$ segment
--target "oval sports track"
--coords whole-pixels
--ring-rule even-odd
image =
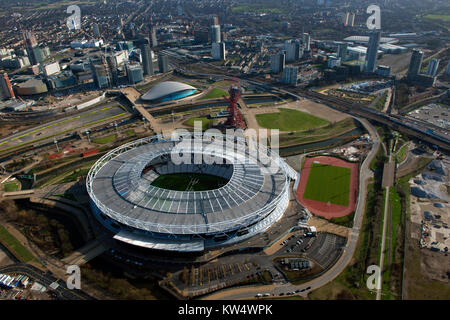
[[[328,219],[342,217],[350,214],[355,210],[358,184],[358,172],[359,164],[345,161],[335,157],[321,156],[315,157],[307,157],[301,172],[300,182],[297,191],[297,198],[299,202],[314,214]]]

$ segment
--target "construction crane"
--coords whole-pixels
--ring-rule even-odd
[[[243,121],[243,117],[238,107],[238,102],[241,97],[241,90],[239,80],[237,77],[233,77],[233,79],[229,91],[229,97],[224,96],[225,100],[229,103],[227,110],[229,114],[224,126],[240,129],[245,129],[245,122]]]

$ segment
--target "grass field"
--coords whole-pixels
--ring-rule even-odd
[[[436,20],[441,20],[445,21],[450,22],[450,15],[443,15],[427,14],[429,15],[425,15],[424,18],[426,18]]]
[[[185,123],[186,125],[194,127],[194,122],[197,121],[201,121],[202,125],[202,130],[206,130],[207,129],[214,123],[214,119],[209,119],[205,117],[194,117],[187,119]]]
[[[6,192],[13,192],[18,190],[18,184],[15,182],[8,182],[3,184],[3,190]]]
[[[116,139],[116,134],[113,134],[105,137],[94,139],[92,141],[93,143],[102,144],[106,144],[114,142]]]
[[[280,112],[276,113],[260,114],[256,116],[257,121],[260,126],[269,129],[278,129],[281,131],[301,131],[308,130],[328,125],[330,123],[325,120],[306,113],[291,109],[279,108]]]
[[[207,99],[220,98],[224,96],[229,96],[229,93],[223,89],[215,88],[208,93],[199,100]]]
[[[313,163],[309,173],[308,179],[304,194],[304,198],[323,202],[329,202],[337,205],[348,206],[349,199],[350,179],[351,170],[348,168],[319,164],[320,163]]]
[[[14,251],[13,253],[24,262],[26,263],[32,260],[36,260],[37,261],[31,253],[24,247],[20,244],[18,240],[9,233],[4,227],[0,225],[0,242],[4,244],[8,249]]]
[[[212,175],[204,174],[179,173],[181,174],[169,174],[163,175],[154,180],[152,184],[154,186],[165,189],[179,191],[187,191],[188,189],[191,191],[200,191],[211,190],[219,188],[228,182],[228,180],[223,178]]]

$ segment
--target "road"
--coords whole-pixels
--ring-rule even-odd
[[[381,299],[382,285],[382,272],[384,264],[385,248],[385,243],[387,226],[389,205],[389,195],[390,187],[393,185],[393,170],[391,168],[396,164],[392,162],[392,153],[389,154],[389,159],[388,163],[384,167],[384,171],[387,170],[392,171],[392,172],[386,173],[383,174],[383,180],[382,185],[385,186],[386,193],[385,202],[383,225],[382,238],[380,258],[380,266],[379,264],[380,272],[380,279],[379,288],[377,288],[377,292],[376,299],[379,300]]]
[[[37,281],[49,289],[50,284],[55,282],[59,285],[54,291],[56,294],[58,299],[65,300],[91,300],[95,299],[84,292],[80,290],[72,290],[68,289],[65,282],[52,276],[49,272],[45,273],[38,269],[33,266],[26,264],[15,264],[0,268],[0,273],[17,273],[25,275]]]
[[[15,147],[29,143],[50,139],[55,136],[66,134],[70,134],[77,129],[83,127],[87,127],[109,119],[114,119],[129,115],[126,111],[120,107],[116,101],[113,101],[85,112],[81,112],[63,119],[56,120],[12,135],[0,140],[0,152]]]
[[[262,293],[269,292],[277,296],[282,293],[292,292],[298,290],[302,290],[310,287],[310,290],[318,289],[336,278],[339,274],[343,272],[351,260],[355,251],[357,244],[364,214],[366,205],[366,199],[368,180],[373,175],[369,167],[371,162],[376,155],[380,146],[380,139],[377,132],[367,120],[362,119],[358,119],[368,131],[373,141],[373,145],[371,150],[362,164],[360,171],[360,176],[358,200],[353,223],[353,227],[342,255],[334,266],[321,276],[305,283],[300,285],[295,285],[288,283],[278,284],[274,284],[267,286],[257,286],[235,289],[229,289],[223,290],[205,297],[205,299],[249,299],[254,298],[257,293]],[[296,294],[306,296],[307,290],[303,293]]]

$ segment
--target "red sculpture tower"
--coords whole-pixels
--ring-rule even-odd
[[[224,125],[232,127],[239,129],[245,129],[245,122],[243,121],[243,117],[238,107],[238,102],[241,97],[241,91],[239,81],[235,76],[233,82],[230,87],[229,92],[229,97],[224,97],[229,103],[227,110],[230,113]]]

